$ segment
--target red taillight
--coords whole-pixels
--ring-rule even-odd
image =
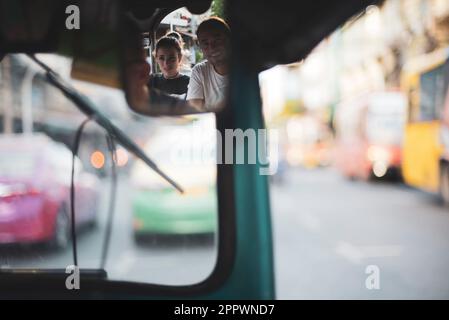
[[[40,194],[40,191],[38,189],[34,188],[31,188],[27,190],[26,194],[28,195],[35,196]]]

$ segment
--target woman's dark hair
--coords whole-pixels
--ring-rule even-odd
[[[166,34],[165,37],[171,37],[177,39],[180,44],[182,50],[184,47],[184,41],[180,33],[179,33],[175,31],[171,31]]]
[[[180,42],[175,38],[173,37],[164,36],[157,41],[155,49],[153,53],[155,57],[157,52],[160,48],[164,48],[169,49],[174,48],[180,56],[182,55],[182,51]]]

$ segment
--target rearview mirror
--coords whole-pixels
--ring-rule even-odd
[[[142,114],[151,116],[170,115],[179,115],[220,111],[226,104],[227,97],[230,49],[230,28],[224,20],[217,17],[206,18],[191,13],[185,8],[181,8],[159,18],[161,22],[153,33],[144,34],[137,24],[130,19],[127,27],[123,60],[123,85],[129,106],[135,111]]]
[[[70,1],[44,0],[26,1],[0,0],[0,55],[17,52],[31,53],[52,52],[73,58],[71,77],[76,79],[124,89],[129,107],[139,113],[152,116],[169,115],[178,115],[219,111],[225,106],[227,100],[230,47],[230,29],[226,22],[219,18],[207,18],[211,14],[203,11],[210,8],[211,0],[167,1],[166,7],[158,8],[152,3],[130,6],[116,0],[89,1],[85,0]],[[79,25],[74,22],[75,28],[69,28],[67,23],[78,14]],[[4,14],[12,10],[1,10],[12,6],[17,14],[13,15]],[[70,11],[69,7],[77,7],[76,11]],[[181,3],[187,6],[180,8]]]

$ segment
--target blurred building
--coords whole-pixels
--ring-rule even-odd
[[[386,0],[381,7],[373,6],[367,8],[362,17],[349,22],[336,33],[331,36],[330,42],[336,44],[338,48],[337,57],[343,62],[337,75],[339,94],[338,98],[343,99],[350,98],[367,91],[380,90],[399,87],[400,73],[402,67],[407,60],[415,56],[449,45],[449,2],[444,0]]]
[[[318,45],[306,59],[300,63],[283,67],[285,71],[279,71],[280,66],[273,72],[274,76],[264,75],[262,96],[273,96],[263,91],[282,86],[284,89],[278,89],[283,98],[283,104],[291,104],[292,100],[301,101],[307,110],[331,109],[331,111],[322,115],[332,114],[332,108],[342,100],[349,99],[369,91],[378,91],[399,87],[401,68],[408,59],[449,45],[449,0],[386,0],[382,5],[369,7],[360,14],[353,18]],[[282,84],[276,83],[274,79],[283,72],[284,76]],[[279,109],[278,104],[271,102],[266,107],[274,106],[275,110]],[[270,117],[278,111],[265,111]]]
[[[406,62],[416,56],[449,46],[449,0],[387,0],[378,6],[371,6],[348,21],[316,47],[303,61],[285,66],[278,66],[260,74],[261,92],[264,105],[264,113],[268,124],[291,133],[284,135],[284,143],[299,145],[296,141],[307,139],[309,131],[300,128],[309,128],[308,123],[312,121],[323,132],[315,132],[314,136],[326,135],[327,128],[333,128],[333,121],[337,107],[341,101],[346,101],[370,92],[379,92],[400,88],[401,70]],[[293,147],[287,154],[294,164],[303,162],[304,156]],[[310,143],[312,149],[316,147],[317,143]],[[319,126],[320,122],[328,126]],[[292,122],[289,118],[298,119]],[[293,140],[291,132],[295,132]]]

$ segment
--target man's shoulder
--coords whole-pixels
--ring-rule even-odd
[[[204,60],[200,62],[195,65],[194,68],[202,68],[207,67],[211,64],[210,63],[208,60]]]
[[[204,72],[210,69],[210,65],[211,66],[208,60],[205,60],[198,63],[193,67],[192,72]]]

